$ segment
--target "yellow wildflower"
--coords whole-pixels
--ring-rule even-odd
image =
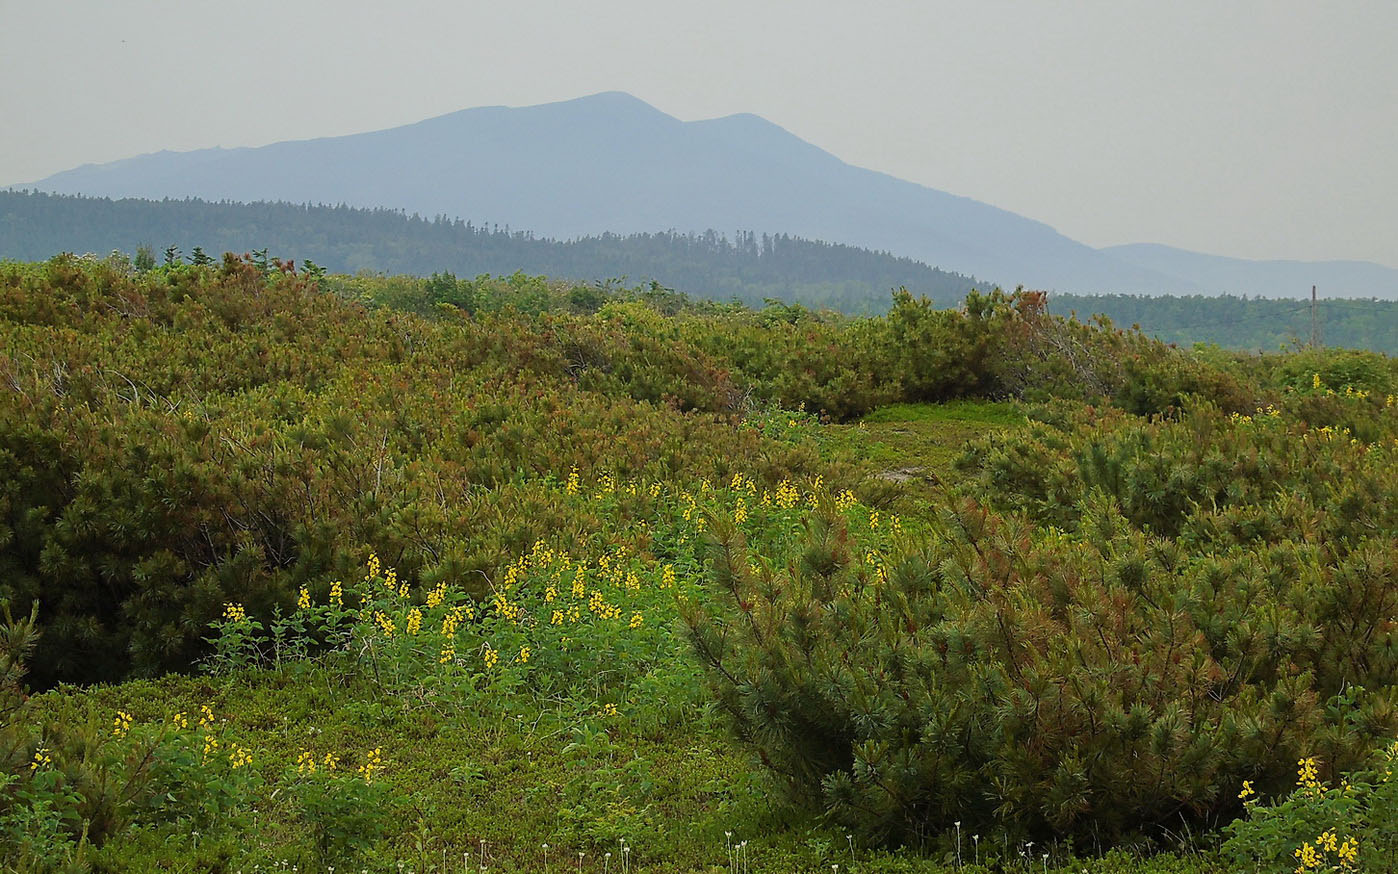
[[[421,627],[422,614],[419,609],[413,608],[409,612],[405,626],[406,632],[410,635],[414,635],[418,633]]]
[[[484,665],[486,669],[493,669],[498,662],[499,658],[498,654],[495,649],[486,643],[482,657]]]
[[[126,735],[132,727],[133,720],[131,715],[124,711],[118,711],[114,718],[114,725],[113,734],[118,737],[122,737]]]
[[[52,759],[49,749],[41,746],[35,752],[30,767],[31,772],[35,772],[42,767],[48,767],[52,765]]]
[[[385,636],[391,638],[394,634],[396,630],[396,625],[390,617],[381,611],[375,611],[373,615],[374,620],[379,626]]]
[[[378,747],[368,753],[364,764],[358,770],[366,783],[371,782],[373,773],[381,768],[381,755]]]
[[[316,771],[316,762],[313,754],[309,751],[303,751],[297,755],[296,763],[297,773],[302,776],[312,774]]]
[[[518,656],[517,661],[522,664],[528,663],[531,654],[528,646],[522,646]]]
[[[1319,855],[1314,847],[1309,843],[1303,843],[1304,844],[1293,853],[1298,860],[1301,866],[1296,870],[1301,871],[1318,868],[1320,864],[1320,860]]]
[[[429,609],[435,609],[444,601],[446,593],[446,582],[441,582],[429,592],[426,598],[426,604]]]
[[[1358,850],[1358,844],[1357,839],[1351,837],[1347,837],[1337,850],[1337,855],[1342,863],[1352,866],[1357,862]]]
[[[1304,788],[1314,790],[1319,788],[1317,765],[1316,760],[1312,757],[1306,757],[1298,760],[1298,784]]]
[[[299,590],[297,605],[297,610],[308,610],[311,605],[309,592],[307,586],[301,586]]]

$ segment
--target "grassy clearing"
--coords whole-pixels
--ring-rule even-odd
[[[935,506],[946,485],[955,481],[954,463],[971,441],[995,433],[1004,432],[1023,424],[1024,416],[1014,404],[976,400],[958,400],[942,404],[896,404],[879,408],[855,424],[826,426],[822,437],[834,451],[859,459],[873,490],[892,494],[888,499],[902,512],[911,516],[926,513],[929,506]]]

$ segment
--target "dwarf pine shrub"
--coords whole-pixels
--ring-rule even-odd
[[[802,800],[875,840],[912,843],[957,821],[1041,840],[1052,835],[1100,846],[1130,835],[1216,824],[1241,813],[1241,781],[1276,792],[1299,758],[1314,756],[1336,770],[1356,767],[1398,726],[1394,687],[1398,680],[1398,522],[1387,496],[1397,489],[1392,407],[1372,413],[1383,442],[1366,443],[1332,428],[1314,429],[1278,410],[1228,416],[1206,405],[1176,420],[1079,413],[979,448],[968,462],[982,477],[944,511],[932,537],[904,542],[872,575],[843,519],[834,513],[810,522],[799,546],[755,566],[739,533],[715,528],[713,583],[727,595],[723,608],[690,607],[686,620],[717,700],[766,765]]]

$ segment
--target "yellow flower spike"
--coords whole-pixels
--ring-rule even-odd
[[[620,714],[615,703],[608,703],[603,707],[602,715],[609,717],[616,717]]]
[[[215,722],[215,716],[211,708],[206,703],[201,706],[201,714],[198,723],[199,727],[204,728],[211,727]]]
[[[562,624],[564,619],[564,613],[560,610],[553,610],[549,624],[557,626]]]
[[[1298,784],[1309,790],[1315,790],[1319,788],[1317,763],[1314,757],[1306,757],[1298,760]]]
[[[114,723],[113,734],[118,737],[124,737],[130,730],[133,723],[133,719],[131,715],[124,711],[118,711],[114,718]]]
[[[297,605],[297,610],[308,610],[311,606],[309,591],[306,586],[301,586],[299,590]]]
[[[519,663],[524,664],[528,663],[531,654],[528,646],[522,646],[519,653],[517,660]]]
[[[298,775],[302,776],[314,774],[316,770],[316,762],[313,754],[309,751],[303,751],[297,755],[296,766]]]
[[[629,622],[629,628],[634,630],[641,627],[644,621],[643,613],[637,611],[633,613]]]
[[[439,664],[451,664],[455,663],[456,657],[456,653],[454,645],[447,643],[441,649],[439,659]]]
[[[662,568],[661,583],[661,588],[673,588],[676,582],[676,575],[672,565],[668,564]]]
[[[414,608],[409,612],[405,627],[406,634],[415,635],[420,631],[422,616],[420,610]]]
[[[577,465],[573,465],[568,475],[565,486],[565,492],[570,495],[576,495],[580,489],[579,474]]]
[[[246,618],[246,614],[244,609],[241,605],[226,601],[223,615],[225,620],[229,622],[243,622]]]
[[[31,772],[37,772],[41,767],[46,768],[52,765],[52,759],[49,749],[41,746],[35,752],[30,767]]]
[[[487,670],[493,669],[498,662],[499,656],[495,649],[486,643],[482,658],[484,665]]]
[[[1357,861],[1358,851],[1359,847],[1357,839],[1351,837],[1347,837],[1337,850],[1337,855],[1341,862],[1349,866],[1354,865]]]
[[[336,608],[343,608],[343,590],[341,581],[336,581],[331,584],[330,591],[330,601]]]
[[[186,730],[188,727],[188,721],[185,712],[181,711],[174,714],[171,718],[171,724],[175,729]]]
[[[338,756],[331,752],[327,752],[322,761],[324,768],[329,771],[334,771],[338,766],[340,761]]]
[[[233,749],[228,755],[228,764],[231,765],[234,771],[253,764],[253,753],[245,747],[233,747]]]
[[[1252,786],[1252,782],[1244,779],[1241,790],[1237,797],[1246,801],[1256,795],[1256,793]]]
[[[359,772],[366,783],[372,782],[372,776],[374,772],[381,769],[381,757],[379,748],[374,748],[366,757],[365,763],[360,767]]]

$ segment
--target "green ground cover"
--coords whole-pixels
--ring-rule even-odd
[[[140,270],[118,259],[0,265],[0,599],[10,611],[0,633],[0,863],[15,871],[506,871],[1155,872],[1395,870],[1398,704],[1398,368],[1381,355],[1317,350],[1272,357],[1184,353],[1139,336],[1050,318],[1037,295],[972,295],[955,311],[898,295],[888,317],[856,320],[777,304],[758,311],[692,302],[659,288],[583,289],[523,276],[469,281],[323,277],[262,257]]]

